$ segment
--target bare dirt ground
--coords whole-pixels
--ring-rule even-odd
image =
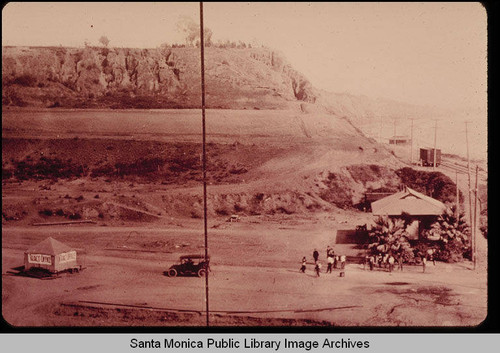
[[[267,111],[247,112],[219,111],[219,118],[210,138],[221,143],[229,143],[245,153],[222,151],[231,164],[244,159],[249,173],[231,175],[231,182],[210,184],[208,188],[212,211],[209,220],[209,249],[212,270],[209,275],[209,306],[211,324],[222,326],[314,325],[353,326],[472,326],[480,324],[487,316],[487,245],[484,238],[478,239],[479,261],[474,271],[470,262],[428,265],[424,274],[421,267],[407,266],[403,272],[369,271],[355,261],[364,251],[351,244],[335,244],[336,231],[371,222],[372,217],[369,213],[329,206],[312,192],[319,182],[318,175],[354,163],[374,163],[397,168],[399,162],[379,145],[360,135],[343,119],[303,116],[298,113]],[[203,326],[205,322],[205,280],[197,277],[168,278],[162,273],[184,253],[203,253],[203,221],[192,209],[198,209],[202,188],[198,182],[165,184],[160,181],[107,180],[87,176],[71,180],[4,182],[2,190],[2,212],[10,216],[2,222],[2,316],[12,326]],[[141,112],[142,120],[135,119],[136,112],[45,112],[37,113],[15,112],[2,119],[2,138],[17,139],[39,137],[49,142],[8,146],[8,152],[2,152],[3,162],[28,155],[72,153],[75,160],[95,158],[86,153],[108,153],[87,148],[78,152],[67,143],[73,138],[137,141],[142,140],[194,141],[197,126],[194,112],[172,111],[169,122],[162,124],[163,112]],[[44,280],[13,275],[22,264],[24,250],[49,236],[75,247],[84,270],[76,274],[63,274],[54,279]],[[311,261],[314,248],[318,249],[325,270],[325,251],[328,244],[337,252],[347,254],[349,259],[344,278],[337,272],[316,277],[310,263],[305,274],[299,273],[300,259],[305,256]],[[37,226],[32,224],[68,220],[62,216],[43,216],[40,211],[58,209],[82,211],[83,219],[92,219],[96,224]],[[228,199],[245,205],[240,222],[228,223],[226,212],[214,212],[214,203]],[[302,202],[306,196],[315,207],[280,211],[282,205]],[[261,206],[258,212],[250,212],[254,195],[266,195],[261,204],[271,203],[272,207]],[[143,153],[132,149],[123,151],[123,156]],[[55,148],[60,139],[66,139],[66,144]],[[276,150],[274,146],[288,146],[289,150]],[[185,120],[177,126],[179,113]],[[114,148],[123,148],[124,144],[110,145]],[[143,135],[135,137],[142,126]]]
[[[470,263],[428,265],[424,274],[421,267],[408,266],[401,272],[388,272],[382,269],[371,272],[359,264],[348,264],[345,277],[339,277],[338,271],[316,277],[310,264],[305,274],[299,273],[301,255],[309,256],[315,246],[322,251],[325,244],[332,244],[336,233],[324,224],[334,223],[329,214],[301,220],[284,219],[279,222],[268,222],[258,217],[245,219],[238,223],[224,223],[224,228],[209,229],[209,242],[212,270],[209,277],[209,306],[214,324],[229,325],[283,325],[285,321],[271,319],[290,319],[297,324],[327,324],[341,326],[467,326],[480,324],[487,312],[485,267],[483,262],[473,271]],[[163,273],[182,253],[203,252],[203,239],[201,227],[169,227],[153,226],[106,227],[98,226],[4,227],[2,238],[2,280],[3,318],[13,326],[203,325],[205,305],[205,280],[195,277],[166,278]],[[77,274],[64,274],[55,279],[45,280],[15,276],[7,273],[22,264],[23,252],[28,245],[51,235],[79,249],[80,260],[86,269]],[[340,251],[348,245],[336,245],[335,250]],[[315,228],[314,221],[322,224]],[[326,260],[321,253],[320,260]]]

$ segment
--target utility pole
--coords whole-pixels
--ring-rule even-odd
[[[436,163],[437,153],[436,147],[437,149],[437,119],[433,119],[435,120],[435,126],[434,143],[434,149],[433,168],[435,171],[436,167]]]
[[[411,136],[410,141],[411,139],[410,148],[410,164],[413,164],[413,124],[414,118],[411,118]]]
[[[469,121],[465,121],[466,144],[467,157],[467,161],[468,183],[468,187],[469,209],[469,224],[471,228],[471,233],[473,237],[473,212],[472,208],[471,187],[471,183],[470,162],[469,152],[468,135],[468,125]],[[475,252],[474,241],[472,244],[472,253],[473,261],[475,264]]]
[[[203,163],[202,162],[203,178],[203,193],[204,215],[204,222],[205,258],[206,263],[208,260],[208,242],[207,209],[207,196],[206,159],[206,134],[205,111],[205,79],[204,56],[204,34],[203,11],[203,2],[200,2],[200,37],[201,59],[201,78],[202,100],[202,117],[203,153],[202,157]],[[208,269],[205,272],[205,291],[206,313],[206,326],[209,327],[209,302]]]
[[[458,177],[458,172],[456,169],[456,208],[455,212],[456,216],[456,225],[458,228],[460,213],[459,207],[460,203],[459,196]]]
[[[393,142],[393,150],[394,156],[396,153],[397,140],[396,135],[396,117],[393,117],[394,125],[393,123],[394,127],[392,140]],[[389,142],[390,144],[390,139]]]
[[[393,137],[395,140],[396,136],[396,119],[394,116],[393,121],[394,119],[394,126]]]
[[[478,190],[478,166],[476,165],[475,186],[474,192],[475,196],[474,209],[474,222],[473,235],[474,253],[473,257],[474,261],[473,260],[474,267],[472,268],[476,269],[477,257],[477,249],[476,245],[477,231],[477,222],[476,224],[477,218],[477,210]]]
[[[382,115],[380,115],[379,133],[378,138],[379,136],[379,142],[380,144],[382,140],[381,140],[382,124]]]

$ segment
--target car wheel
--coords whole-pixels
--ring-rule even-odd
[[[174,269],[170,269],[168,272],[168,276],[171,277],[176,277],[177,275],[177,271]]]
[[[199,269],[197,273],[198,277],[204,277],[206,273],[206,270],[204,269]]]

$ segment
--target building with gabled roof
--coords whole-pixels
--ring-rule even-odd
[[[438,216],[442,214],[446,207],[443,203],[438,200],[432,198],[407,187],[404,190],[383,198],[372,203],[371,205],[373,214],[377,216],[400,216],[404,213],[414,216]]]
[[[404,190],[383,198],[371,203],[372,214],[376,216],[386,216],[396,218],[408,217],[412,220],[411,224],[407,227],[407,231],[412,238],[418,238],[423,229],[427,229],[430,225],[436,221],[438,217],[445,211],[446,207],[442,202],[425,195],[405,186]]]

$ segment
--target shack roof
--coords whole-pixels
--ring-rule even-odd
[[[405,213],[416,216],[433,215],[441,215],[446,207],[443,203],[437,200],[416,191],[406,186],[404,190],[376,201],[371,204],[373,215],[381,216],[385,215],[390,216],[399,216]]]
[[[62,243],[51,237],[46,238],[46,239],[25,251],[27,253],[38,253],[50,255],[55,255],[71,251],[71,250],[75,250],[65,244]]]

